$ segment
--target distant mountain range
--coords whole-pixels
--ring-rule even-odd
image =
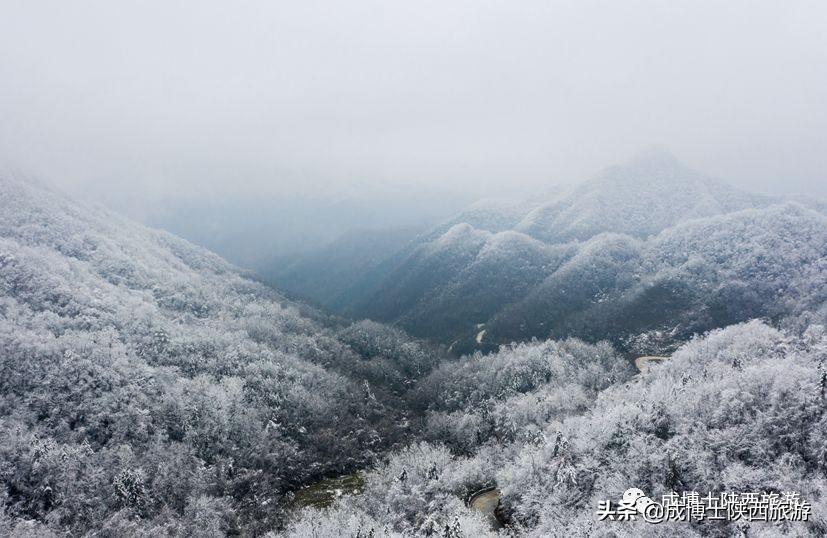
[[[577,336],[590,340],[608,338],[625,348],[671,346],[692,334],[756,317],[793,321],[797,314],[825,302],[827,227],[823,204],[797,202],[745,192],[691,169],[664,151],[650,151],[568,190],[536,200],[478,203],[433,229],[414,238],[386,236],[378,242],[376,234],[343,238],[301,263],[267,274],[282,289],[314,300],[341,313],[399,325],[414,334],[437,339],[459,353],[495,347],[519,339]],[[347,253],[361,253],[350,271],[341,265]]]

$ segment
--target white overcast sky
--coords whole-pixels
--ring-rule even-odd
[[[197,190],[257,192],[338,187],[376,182],[425,184],[486,193],[582,179],[647,147],[664,146],[692,165],[741,186],[764,191],[827,194],[827,1],[515,1],[235,1],[1,0],[0,5],[0,167],[40,175],[77,192],[105,191],[179,194]]]

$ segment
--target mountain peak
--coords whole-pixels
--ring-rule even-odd
[[[682,163],[666,149],[654,148],[640,153],[625,164],[608,168],[590,180],[579,185],[558,202],[540,207],[528,215],[515,228],[545,242],[563,242],[575,239],[584,240],[603,232],[613,231],[641,238],[655,234],[684,220],[709,216],[751,207],[759,207],[766,204],[766,200],[735,189],[724,182],[705,175]]]
[[[624,163],[607,168],[590,180],[582,184],[577,196],[582,196],[583,190],[608,189],[636,190],[643,194],[647,194],[670,197],[674,190],[704,192],[710,188],[719,189],[730,189],[725,183],[701,173],[682,162],[669,151],[663,148],[655,147],[639,153]]]
[[[681,162],[673,153],[666,149],[661,147],[653,147],[639,153],[622,165],[610,168],[611,171],[622,171],[622,175],[627,176],[635,176],[642,179],[654,176],[662,177],[671,177],[679,175],[693,176],[698,174],[693,173],[691,169]]]
[[[666,148],[661,146],[654,146],[641,151],[630,159],[626,165],[630,166],[681,166],[682,164],[672,152]]]

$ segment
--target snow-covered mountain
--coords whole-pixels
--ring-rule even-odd
[[[801,204],[744,192],[694,171],[660,150],[640,155],[625,165],[612,168],[548,201],[478,205],[404,245],[345,289],[337,290],[338,303],[330,305],[351,316],[398,324],[415,334],[439,339],[458,352],[487,349],[515,340],[576,335],[589,339],[611,338],[618,343],[648,331],[668,331],[680,340],[696,332],[755,317],[794,318],[805,302],[808,308],[826,301],[819,283],[824,280],[827,224],[818,204]],[[794,264],[784,252],[792,247],[797,252]]]
[[[0,178],[0,481],[3,487],[0,535],[8,521],[38,520],[75,535],[98,530],[113,536],[129,535],[137,517],[145,526],[170,535],[201,535],[198,525],[246,535],[259,534],[282,522],[291,491],[323,475],[350,471],[371,461],[377,452],[408,435],[396,422],[398,401],[414,377],[426,374],[439,355],[391,329],[374,324],[347,325],[289,301],[211,253],[165,232],[148,229],[103,209],[76,203],[44,187]],[[31,535],[50,536],[47,525],[31,524]]]
[[[575,188],[559,200],[538,207],[525,216],[515,229],[547,242],[583,241],[603,232],[623,233],[634,237],[645,238],[685,220],[712,216],[747,208],[762,207],[772,202],[772,198],[748,193],[735,189],[723,182],[706,176],[686,166],[664,150],[650,150],[639,155],[624,165],[609,168]]]
[[[211,253],[165,232],[148,229],[101,208],[80,204],[37,184],[0,180],[0,535],[204,536],[259,535],[275,530],[291,536],[385,533],[390,536],[418,536],[438,531],[493,536],[490,525],[463,504],[469,493],[495,482],[501,490],[503,514],[520,533],[542,536],[555,528],[588,535],[594,503],[621,485],[650,483],[654,495],[675,488],[798,488],[816,503],[823,498],[823,362],[827,316],[827,218],[816,206],[729,193],[706,214],[695,208],[657,232],[602,230],[582,239],[538,237],[517,229],[537,205],[480,205],[438,228],[404,241],[383,261],[339,250],[340,262],[365,263],[361,293],[352,290],[349,308],[443,341],[456,353],[498,347],[497,352],[448,360],[440,348],[412,339],[399,330],[372,321],[351,322],[291,301]],[[330,511],[296,511],[294,493],[322,478],[343,475],[361,483],[363,494],[335,502]],[[624,354],[671,351],[686,339],[667,364],[639,377]],[[823,519],[797,527],[801,534],[819,535]],[[692,333],[725,326],[730,328],[692,340]],[[628,452],[652,455],[627,466]],[[570,478],[545,480],[558,472]]]

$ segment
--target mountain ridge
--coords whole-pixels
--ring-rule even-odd
[[[9,517],[28,521],[34,515],[76,535],[102,529],[115,536],[129,534],[129,522],[141,517],[146,524],[182,536],[199,534],[192,525],[212,525],[230,534],[260,535],[284,522],[293,491],[324,476],[350,472],[369,464],[381,452],[407,438],[412,428],[403,423],[405,393],[443,357],[440,351],[380,324],[329,322],[326,316],[294,303],[212,253],[164,231],[149,229],[111,212],[76,202],[41,186],[0,177],[0,375],[0,457],[3,461],[4,509],[0,513],[0,530]],[[41,525],[32,532],[49,535]]]
[[[601,330],[586,331],[583,321],[574,323],[575,311],[597,323],[588,305],[597,300],[604,308],[617,307],[625,293],[630,302],[636,283],[631,277],[654,279],[657,272],[644,264],[654,245],[668,246],[657,238],[672,229],[685,230],[688,223],[710,221],[735,228],[742,217],[724,218],[754,209],[770,220],[779,218],[772,208],[780,205],[804,223],[819,222],[820,206],[811,201],[799,212],[781,198],[744,192],[690,168],[665,151],[649,151],[630,160],[626,164],[608,168],[590,180],[557,194],[551,202],[480,203],[451,219],[407,243],[358,279],[358,283],[340,292],[334,309],[354,318],[364,317],[398,325],[421,337],[435,338],[459,353],[495,349],[498,344],[533,338],[580,336],[588,340],[598,338]],[[644,315],[642,302],[635,313],[617,311],[614,315],[638,318],[640,327],[599,317],[599,322],[617,327],[612,336],[617,344],[634,336],[621,331],[676,330],[685,336],[719,326],[714,322],[668,320],[669,316],[687,317],[687,308],[708,308],[697,295],[699,283],[683,283],[653,289],[633,301],[654,301],[655,316]],[[567,263],[586,260],[574,280],[559,272]],[[612,260],[611,249],[618,247],[636,259],[635,263]],[[555,318],[565,312],[572,315],[561,333]],[[487,327],[483,343],[475,343],[478,326]],[[572,290],[563,295],[562,281]],[[516,208],[522,208],[524,215],[518,219]],[[760,308],[748,311],[760,317]],[[503,207],[511,217],[502,219]],[[695,278],[684,273],[680,278]]]

